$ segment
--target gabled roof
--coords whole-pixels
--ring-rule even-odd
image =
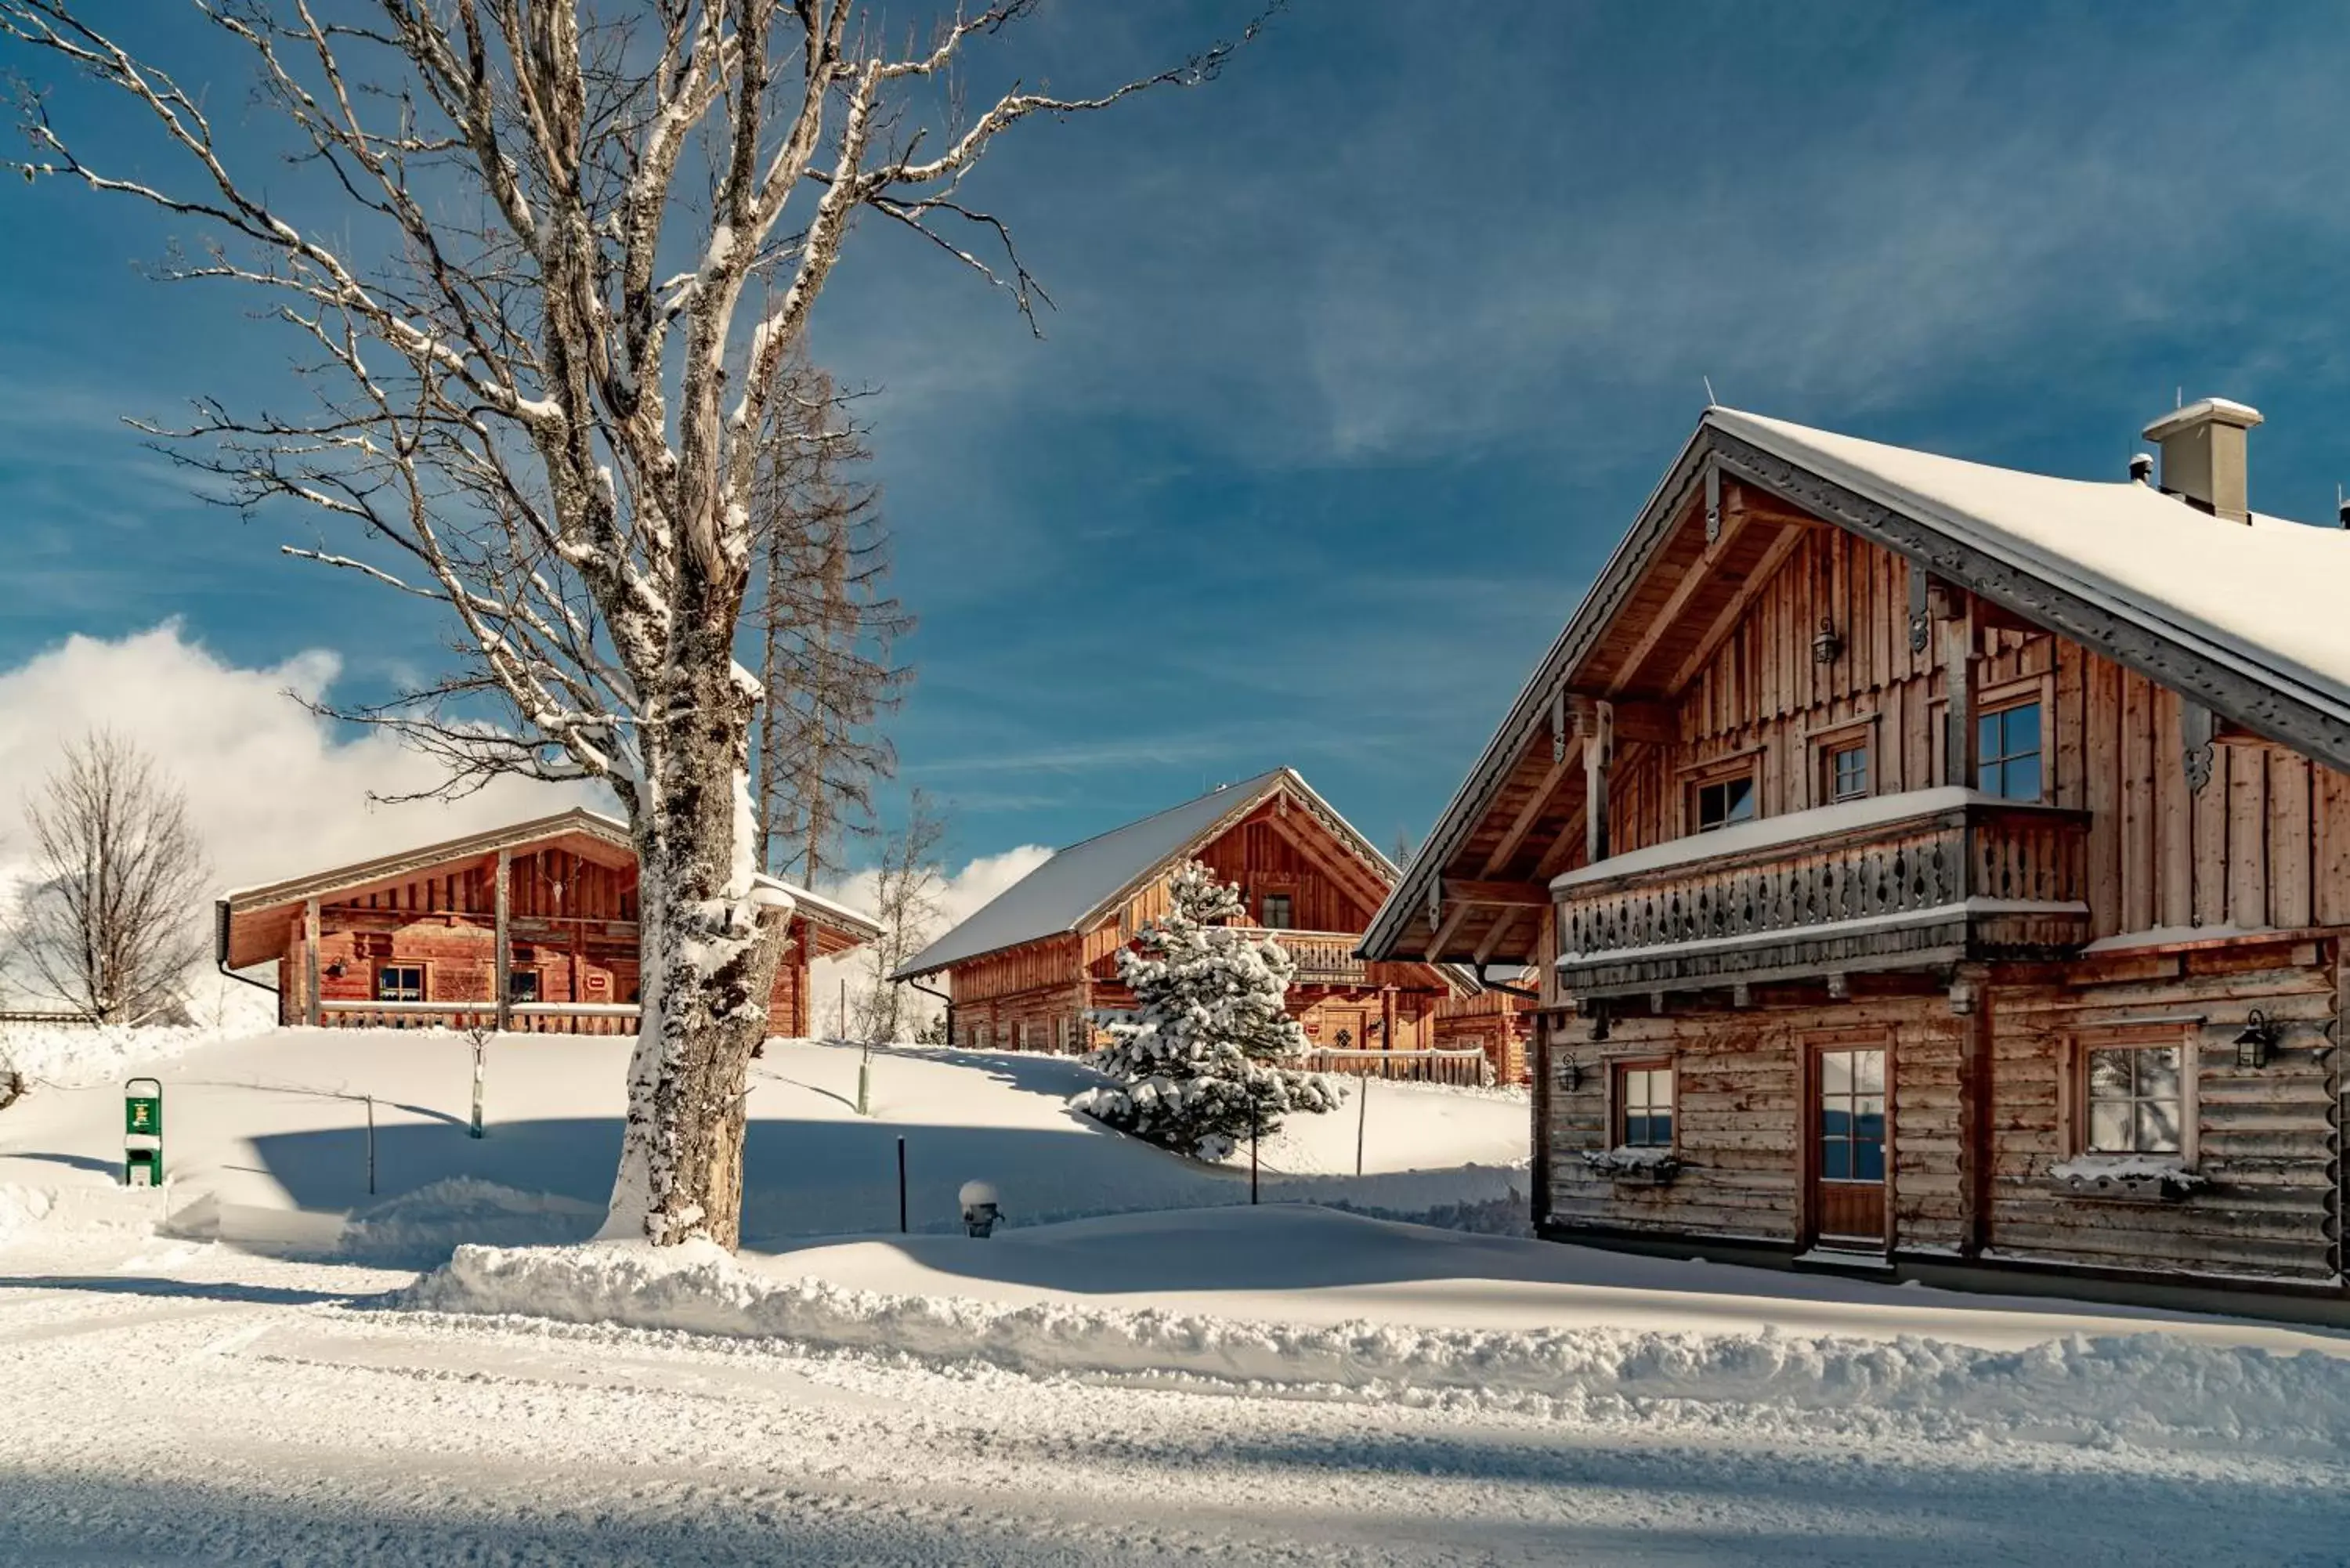
[[[1232,784],[1061,850],[931,944],[893,974],[892,979],[913,978],[1029,941],[1084,929],[1118,907],[1171,864],[1204,846],[1284,789],[1308,807],[1371,867],[1382,883],[1392,884],[1397,868],[1293,771],[1284,767]]]
[[[633,864],[636,853],[625,822],[582,806],[566,811],[254,888],[227,890],[220,898],[231,915],[239,917],[315,898],[326,898],[352,888],[393,880],[445,863],[477,859],[498,852],[568,838],[608,849],[608,860],[614,865]],[[813,922],[865,940],[878,937],[880,928],[870,917],[793,884],[762,874],[755,878],[760,884],[787,892],[802,913]]]
[[[1636,604],[1647,571],[1701,510],[1694,501],[1710,471],[1882,545],[2026,620],[2083,643],[2256,732],[2337,767],[2350,769],[2350,628],[2339,608],[2350,586],[2350,534],[2256,514],[2250,526],[2224,521],[2142,483],[2072,480],[2010,470],[1862,440],[1717,406],[1711,408],[1525,686],[1366,934],[1366,954],[1390,957],[1421,927],[1439,878],[1497,875],[1461,855],[1507,785],[1520,791],[1551,762],[1547,713],[1560,692],[1607,693],[1602,636]]]

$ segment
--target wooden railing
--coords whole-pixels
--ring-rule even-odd
[[[1457,1086],[1478,1085],[1491,1081],[1491,1070],[1486,1053],[1481,1048],[1381,1051],[1374,1049],[1315,1049],[1307,1054],[1305,1064],[1307,1071],[1396,1080],[1440,1083]]]
[[[1356,934],[1289,930],[1268,931],[1291,956],[1295,965],[1295,981],[1303,984],[1361,986],[1370,984],[1368,965],[1353,952],[1361,939]]]
[[[443,1001],[401,1002],[352,999],[322,1001],[319,1010],[320,1023],[325,1027],[463,1030],[497,1027],[497,1008],[494,1002],[465,1002]],[[636,1004],[516,1002],[510,1006],[508,1030],[518,1033],[628,1035],[637,1033],[640,1011]]]
[[[1671,961],[1675,951],[1766,947],[1772,938],[1837,937],[1867,948],[1872,934],[1940,924],[1992,930],[2020,945],[2058,946],[2086,940],[2086,813],[2021,805],[1971,801],[1700,858],[1607,876],[1604,861],[1558,892],[1561,966],[1568,971],[1648,959]]]

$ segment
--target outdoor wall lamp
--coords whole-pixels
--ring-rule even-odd
[[[2280,1031],[2262,1010],[2254,1009],[2250,1013],[2245,1026],[2235,1039],[2239,1068],[2256,1069],[2264,1066],[2276,1046]]]
[[[330,977],[340,979],[347,971],[345,963],[342,960],[337,959],[328,963],[324,972]]]
[[[1812,640],[1813,655],[1816,663],[1824,665],[1834,663],[1843,653],[1846,643],[1835,628],[1831,618],[1823,617],[1819,629]]]

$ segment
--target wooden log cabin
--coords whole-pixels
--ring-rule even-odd
[[[1489,1027],[1471,1003],[1482,988],[1462,969],[1412,961],[1368,963],[1355,953],[1364,925],[1392,886],[1397,869],[1294,771],[1284,768],[1218,790],[1060,851],[909,961],[893,978],[914,981],[944,972],[951,1040],[968,1048],[1079,1053],[1095,1048],[1097,1016],[1132,1008],[1134,996],[1118,979],[1117,952],[1131,945],[1146,922],[1168,910],[1168,876],[1184,861],[1197,859],[1239,888],[1254,924],[1275,930],[1298,966],[1289,999],[1326,1068],[1352,1072],[1379,1066],[1356,1054],[1475,1052],[1482,1036],[1457,1045],[1441,1014],[1458,1002],[1472,1033]]]
[[[637,1030],[639,956],[637,861],[625,825],[589,810],[577,810],[226,895],[216,905],[216,957],[226,970],[276,965],[280,1023],[318,1026],[487,1027],[540,1033],[632,1033]],[[786,951],[771,998],[773,1033],[799,1035],[810,1028],[810,961],[848,950],[879,934],[871,919],[804,889],[777,882],[795,900]]]
[[[2350,985],[2350,535],[2251,513],[2245,472],[2251,409],[2215,399],[2168,413],[2144,432],[2161,450],[2107,483],[2015,472],[1711,408],[1519,697],[1365,939],[1372,960],[1534,964],[1542,974],[1534,1080],[1534,1219],[1548,1237],[1879,1271],[1947,1282],[2186,1299],[2343,1317],[2343,1028]]]

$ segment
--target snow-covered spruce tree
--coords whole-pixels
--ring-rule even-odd
[[[1253,1131],[1270,1137],[1285,1113],[1323,1113],[1337,1107],[1338,1095],[1326,1078],[1290,1066],[1309,1049],[1303,1029],[1284,1006],[1295,963],[1274,938],[1255,929],[1222,924],[1245,913],[1237,888],[1220,883],[1205,865],[1187,861],[1171,877],[1169,914],[1146,924],[1137,946],[1118,952],[1120,978],[1138,998],[1134,1016],[1105,1022],[1114,1042],[1093,1058],[1096,1065],[1123,1082],[1077,1096],[1076,1106],[1106,1123],[1201,1158],[1221,1159]]]
[[[81,0],[0,0],[0,55],[27,76],[17,97],[30,154],[0,169],[145,205],[175,230],[161,275],[244,290],[251,315],[288,334],[304,393],[242,410],[200,392],[184,428],[157,429],[222,500],[290,510],[317,539],[286,553],[440,606],[458,662],[447,674],[343,718],[386,729],[447,761],[452,794],[501,773],[608,785],[627,811],[639,862],[643,1012],[606,1235],[736,1242],[745,1081],[788,923],[789,901],[760,889],[748,763],[762,682],[735,659],[757,537],[752,486],[785,352],[800,337],[857,223],[902,231],[1002,289],[1024,315],[1040,296],[1001,218],[971,203],[962,182],[1014,122],[1097,111],[1149,88],[1211,79],[1236,47],[1221,44],[1169,70],[1082,98],[1027,90],[1011,51],[1037,0],[872,6],[861,0],[209,0],[182,7]],[[211,79],[224,57],[244,61],[254,90]],[[140,36],[179,57],[178,70],[136,47]]]

